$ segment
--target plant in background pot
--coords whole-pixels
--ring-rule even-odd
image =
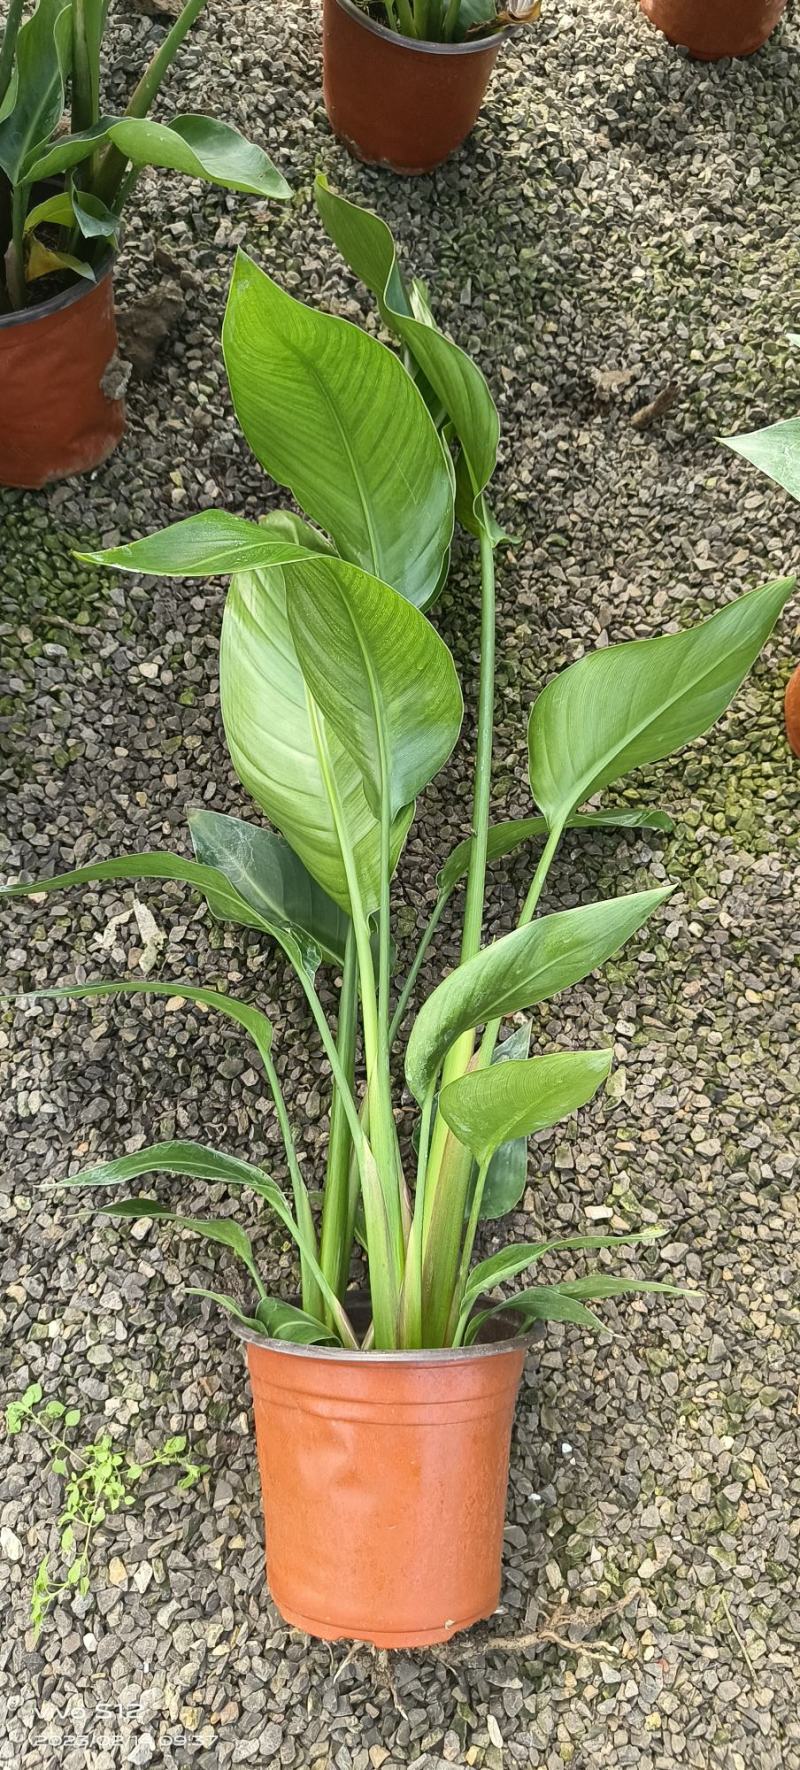
[[[754,431],[720,439],[731,449],[749,461],[796,499],[800,500],[800,418],[791,418]],[[800,757],[800,662],[789,677],[784,695],[784,715],[787,740],[794,754]],[[791,333],[789,342],[800,345],[800,337]]]
[[[786,10],[787,0],[640,0],[641,9],[650,22],[674,44],[686,47],[696,59],[709,60],[748,56],[760,48],[768,39]]]
[[[115,116],[100,110],[100,60],[106,21],[106,0],[41,0],[23,22],[23,0],[10,0],[0,53],[0,383],[2,387],[2,424],[0,428],[0,484],[33,488],[97,465],[114,449],[124,429],[124,408],[113,367],[116,349],[112,277],[122,212],[142,166],[170,168],[230,189],[286,200],[290,189],[264,153],[227,124],[195,114],[178,115],[167,125],[147,117],[165,76],[206,0],[188,0],[142,75],[123,114]]]
[[[514,27],[536,21],[542,0],[511,0],[507,10],[492,0],[375,0],[374,4],[352,0],[323,0],[323,93],[331,128],[359,158],[407,174],[429,172],[445,160],[464,140],[475,124],[501,46]]]
[[[540,1264],[550,1254],[625,1248],[654,1234],[548,1236],[478,1257],[480,1223],[513,1209],[525,1188],[527,1139],[591,1101],[610,1071],[611,1049],[550,1049],[530,1018],[499,1039],[505,1016],[524,1014],[588,976],[638,930],[671,893],[669,885],[539,915],[539,898],[565,829],[670,826],[664,813],[628,805],[580,810],[618,779],[690,742],[722,713],[763,644],[793,586],[781,580],[733,601],[696,628],[587,654],[544,687],[529,715],[530,787],[540,810],[523,819],[491,822],[496,525],[486,498],[498,446],[498,417],[480,370],[418,310],[421,296],[403,282],[387,227],[317,183],[317,202],[330,233],[374,293],[404,357],[345,321],[297,303],[242,254],[236,263],[222,337],[235,410],[256,456],[305,513],[270,514],[260,524],[208,510],[150,537],[90,557],[111,566],[180,578],[230,573],[219,663],[228,748],[240,778],[280,834],[205,809],[189,814],[195,859],[159,852],[105,859],[10,892],[46,891],[97,879],[181,879],[204,894],[213,913],[274,938],[296,973],[316,1032],[308,1063],[330,1073],[331,1099],[320,1223],[311,1196],[324,1176],[303,1172],[272,1053],[273,1029],[262,1010],[212,987],[167,980],[96,981],[36,992],[39,999],[150,992],[223,1013],[244,1028],[258,1048],[283,1138],[288,1192],[257,1162],[181,1140],[143,1149],[70,1177],[64,1185],[108,1189],[157,1172],[247,1189],[296,1242],[299,1296],[276,1297],[243,1226],[140,1196],[102,1207],[116,1216],[175,1224],[220,1243],[239,1258],[245,1289],[214,1295],[247,1343],[264,1498],[270,1589],[285,1618],[314,1634],[399,1646],[442,1640],[492,1611],[498,1598],[510,1426],[530,1329],[551,1319],[596,1329],[595,1300],[674,1286],[606,1267],[548,1283]],[[451,655],[427,615],[445,581],[454,511],[480,544],[481,658],[471,833],[444,862],[437,899],[403,982],[395,989],[391,886],[419,796],[447,761],[461,729],[462,697]],[[414,1135],[406,1137],[391,1054],[406,1027],[419,974],[446,904],[465,885],[459,960],[415,1010],[403,1057]],[[483,944],[487,863],[536,839],[544,844],[514,931]],[[330,1024],[315,979],[324,963],[339,977],[337,1025]],[[352,1288],[355,1244],[363,1249],[368,1291]]]

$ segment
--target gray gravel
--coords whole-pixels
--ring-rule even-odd
[[[41,1767],[272,1763],[318,1770],[439,1770],[440,1765],[776,1769],[800,1764],[796,1703],[798,1519],[796,1085],[796,779],[780,727],[781,692],[798,644],[790,613],[718,736],[629,789],[675,812],[676,834],[569,842],[547,889],[552,906],[669,877],[678,883],[668,913],[600,979],[541,1014],[540,1036],[616,1040],[615,1092],[536,1149],[516,1234],[657,1220],[669,1227],[661,1269],[701,1291],[691,1304],[650,1298],[606,1310],[614,1341],[553,1328],[530,1362],[515,1434],[502,1614],[446,1649],[391,1657],[312,1644],[282,1626],[264,1591],[258,1486],[241,1357],[223,1321],[182,1292],[224,1269],[194,1245],[102,1224],[39,1188],[72,1164],[179,1131],[280,1163],[275,1128],[241,1039],[160,1002],[1,1012],[0,1049],[8,1064],[2,1305],[12,1395],[34,1378],[142,1450],[181,1430],[211,1467],[200,1500],[166,1491],[111,1524],[102,1540],[93,1597],[56,1610],[34,1651],[26,1626],[28,1589],[57,1512],[58,1488],[30,1434],[5,1443],[0,1522],[20,1546],[0,1568],[9,1613],[0,1638],[0,1763]],[[177,110],[210,106],[264,139],[298,193],[288,213],[159,178],[142,180],[118,287],[129,309],[168,272],[183,285],[187,306],[150,379],[132,384],[128,438],[98,475],[37,496],[4,495],[3,643],[11,664],[1,706],[7,812],[0,862],[8,873],[60,870],[91,855],[184,840],[185,804],[247,812],[220,738],[215,671],[223,586],[118,582],[77,568],[69,547],[144,532],[214,500],[252,516],[276,499],[235,431],[217,340],[232,247],[241,240],[292,290],[374,325],[369,306],[326,248],[309,198],[313,170],[381,208],[451,331],[478,354],[499,400],[504,436],[496,503],[521,542],[502,556],[497,808],[525,812],[524,713],[536,688],[587,645],[653,632],[799,563],[800,511],[716,445],[717,435],[800,411],[799,359],[784,341],[798,311],[797,25],[791,18],[753,62],[700,68],[665,46],[629,0],[549,0],[545,22],[506,53],[478,131],[458,158],[432,178],[406,183],[356,166],[328,136],[320,96],[317,9],[212,3],[170,89]],[[141,888],[165,938],[162,972],[250,990],[272,1012],[310,1173],[326,1111],[324,1079],[304,1065],[305,1016],[282,966],[252,938],[219,932],[180,888]],[[3,964],[11,985],[140,972],[132,891],[110,887],[4,911]],[[400,927],[432,899],[434,871],[469,817],[465,756],[426,797],[397,892]],[[464,546],[439,621],[470,679],[476,644],[475,561]],[[505,930],[530,869],[524,857],[496,872],[491,925]],[[162,27],[122,7],[125,73]],[[269,1274],[290,1283],[289,1253],[266,1222],[261,1231]],[[630,420],[673,381],[671,410],[641,431]],[[114,1556],[127,1571],[121,1587],[105,1577]]]

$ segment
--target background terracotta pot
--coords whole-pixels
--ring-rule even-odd
[[[786,687],[784,705],[786,734],[789,745],[795,755],[800,756],[800,664],[798,664],[790,677]]]
[[[350,0],[323,0],[323,88],[325,105],[332,129],[359,158],[407,174],[427,172],[443,162],[463,141],[475,123],[505,33],[483,41],[450,45],[411,42],[372,20]]]
[[[247,1344],[265,1519],[268,1586],[284,1620],[316,1637],[366,1640],[379,1647],[411,1647],[441,1641],[492,1613],[498,1604],[511,1426],[528,1340],[523,1337],[456,1351],[363,1354],[256,1339],[242,1332]]]
[[[761,47],[771,34],[786,8],[787,0],[640,0],[641,9],[649,20],[672,42],[687,47],[697,59],[711,60],[749,55]]]
[[[117,346],[113,292],[113,261],[93,283],[83,281],[52,300],[22,312],[0,316],[0,382],[2,414],[0,425],[0,484],[36,490],[49,482],[95,467],[110,454],[124,433],[125,415],[123,399],[113,396],[113,367]]]

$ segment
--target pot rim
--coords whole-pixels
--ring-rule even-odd
[[[255,1334],[234,1318],[229,1322],[237,1337],[247,1344],[290,1356],[311,1356],[329,1361],[369,1365],[384,1364],[427,1367],[470,1362],[521,1350],[526,1354],[536,1339],[535,1328],[501,1340],[490,1341],[457,1348],[433,1348],[367,1351],[317,1344],[302,1344]]]
[[[504,26],[492,35],[482,39],[457,43],[441,43],[407,38],[374,20],[353,0],[333,0],[338,7],[366,30],[382,38],[397,47],[416,53],[420,53],[456,56],[477,53],[498,46],[518,28],[514,25]]]
[[[96,270],[95,279],[91,282],[83,277],[60,294],[25,309],[0,315],[0,331],[33,322],[61,311],[87,296],[99,287],[114,271],[117,254],[112,250],[101,261]]]

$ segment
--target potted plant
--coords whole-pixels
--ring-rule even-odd
[[[530,783],[539,811],[524,819],[491,821],[496,525],[486,497],[499,439],[497,415],[485,380],[468,356],[413,310],[421,295],[403,281],[387,227],[317,182],[318,207],[346,258],[374,291],[405,357],[341,319],[305,307],[239,254],[222,337],[233,402],[249,444],[274,480],[291,489],[305,516],[272,513],[259,524],[207,510],[148,538],[86,557],[113,567],[179,577],[230,573],[219,668],[227,743],[239,777],[280,834],[206,809],[189,813],[194,859],[159,851],[100,860],[49,880],[7,886],[12,895],[105,879],[178,878],[203,893],[213,913],[277,940],[301,984],[316,1034],[311,1064],[330,1071],[330,1117],[319,1225],[311,1197],[324,1175],[303,1173],[272,1053],[273,1029],[261,1009],[208,986],[159,979],[78,983],[36,993],[59,999],[151,991],[222,1013],[242,1025],[258,1048],[282,1135],[288,1191],[258,1164],[183,1140],[152,1146],[71,1176],[63,1185],[106,1189],[159,1173],[245,1188],[284,1225],[298,1249],[298,1296],[272,1294],[245,1229],[234,1219],[181,1215],[151,1196],[103,1206],[117,1216],[176,1224],[225,1245],[242,1263],[244,1290],[212,1293],[246,1344],[255,1403],[271,1592],[285,1619],[316,1635],[407,1647],[445,1639],[497,1605],[511,1417],[531,1328],[550,1319],[596,1328],[595,1299],[673,1286],[604,1267],[552,1284],[539,1274],[549,1254],[646,1244],[654,1234],[542,1236],[476,1258],[480,1225],[513,1209],[525,1188],[527,1138],[591,1101],[610,1071],[611,1050],[544,1050],[541,1029],[518,1017],[592,973],[670,896],[670,885],[541,915],[538,903],[565,828],[670,827],[665,813],[631,806],[580,808],[633,769],[662,758],[709,728],[734,695],[793,588],[785,579],[740,597],[697,627],[588,654],[553,679],[535,700],[529,723]],[[479,542],[482,642],[471,833],[443,863],[437,899],[402,985],[393,986],[392,883],[419,795],[446,761],[459,735],[463,702],[451,655],[426,614],[444,584],[454,511]],[[544,844],[514,931],[483,943],[486,864],[531,840]],[[427,995],[412,1017],[404,1054],[407,1112],[391,1059],[408,1022],[418,977],[445,905],[465,885],[459,962]],[[314,979],[324,963],[339,977],[337,1025],[330,1024]],[[366,1293],[351,1284],[354,1245],[364,1250]],[[519,1021],[499,1043],[505,1016]]]
[[[408,174],[430,172],[460,146],[475,124],[500,48],[515,26],[533,22],[539,15],[542,0],[510,0],[506,9],[500,0],[323,0],[323,95],[331,128],[358,158]]]
[[[686,47],[696,59],[706,60],[748,56],[760,48],[769,38],[786,9],[787,0],[640,0],[641,9],[650,22],[666,36],[671,43]]]
[[[757,431],[723,438],[724,444],[753,464],[796,499],[800,499],[800,418],[780,421]],[[784,716],[787,741],[794,754],[800,757],[800,663],[789,676],[784,697]],[[792,344],[800,342],[796,335],[790,335]]]
[[[0,381],[3,391],[3,421],[0,431],[0,484],[33,488],[97,465],[115,448],[125,425],[117,362],[112,277],[123,209],[142,166],[167,167],[233,190],[286,200],[290,189],[265,154],[226,123],[192,114],[178,115],[168,124],[152,122],[148,115],[165,75],[206,0],[187,0],[138,83],[122,116],[100,110],[100,55],[106,20],[106,0],[41,0],[23,23],[23,0],[10,0],[0,51]]]

